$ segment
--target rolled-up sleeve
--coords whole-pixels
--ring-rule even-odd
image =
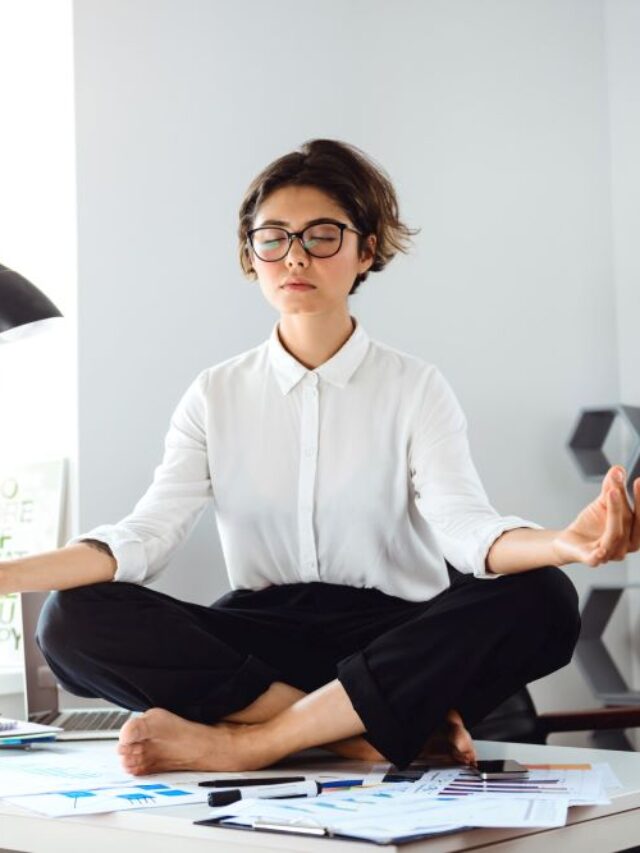
[[[171,417],[169,429],[164,440],[164,452],[162,461],[155,469],[152,483],[130,513],[115,524],[103,524],[70,539],[65,546],[78,543],[84,539],[93,539],[106,543],[111,549],[117,563],[114,580],[146,584],[151,582],[168,564],[175,551],[184,541],[213,496],[207,450],[205,402],[208,375],[206,369],[193,381],[180,400]]]
[[[543,529],[541,525],[514,515],[502,516],[491,506],[471,457],[467,434],[467,422],[461,407],[451,387],[437,368],[433,368],[426,385],[426,389],[411,437],[409,451],[409,464],[416,505],[420,513],[430,526],[445,558],[458,570],[485,579],[495,579],[502,576],[486,570],[486,557],[491,546],[503,532],[520,527]]]

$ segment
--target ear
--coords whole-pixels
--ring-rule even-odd
[[[366,238],[365,245],[360,255],[360,268],[359,272],[362,273],[366,272],[372,265],[374,261],[377,243],[377,239],[375,234],[369,234]]]
[[[243,255],[245,263],[243,264],[246,274],[251,275],[256,275],[255,268],[253,264],[253,253],[249,245],[245,245],[243,249]]]

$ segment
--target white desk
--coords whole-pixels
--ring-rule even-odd
[[[640,842],[640,753],[579,749],[570,747],[522,745],[477,741],[479,758],[512,757],[528,763],[558,763],[609,762],[624,788],[613,796],[611,806],[570,807],[567,827],[549,830],[477,829],[423,840],[400,846],[380,846],[359,842],[193,826],[192,821],[207,817],[207,805],[189,805],[68,818],[49,819],[0,803],[0,851],[28,851],[32,853],[67,853],[71,849],[101,853],[130,853],[187,853],[221,851],[240,853],[247,851],[316,851],[320,853],[363,853],[368,850],[442,853],[493,848],[501,853],[547,853],[553,849],[567,853],[616,853]],[[264,773],[268,775],[325,771],[331,769],[367,771],[371,765],[324,757],[327,753],[313,752],[297,754]],[[85,751],[115,750],[115,741],[53,744],[46,748],[56,749],[62,746]],[[201,773],[183,773],[171,777],[183,782],[200,780],[208,775]]]

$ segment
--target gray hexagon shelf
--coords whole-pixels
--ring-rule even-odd
[[[640,587],[639,583],[638,584],[592,586],[589,591],[581,613],[582,625],[579,639],[575,651],[575,658],[585,679],[596,696],[607,705],[640,705],[640,692],[631,689],[609,653],[602,638],[605,630],[625,590]]]
[[[609,460],[604,452],[603,447],[613,423],[617,417],[621,418],[633,437],[633,444],[630,456],[625,467],[627,474],[627,489],[629,496],[633,495],[633,481],[640,476],[640,408],[621,404],[604,408],[582,409],[575,427],[567,445],[583,477],[588,480],[601,480],[614,463]]]
[[[637,584],[628,584],[617,586],[591,586],[581,612],[582,624],[580,635],[575,651],[575,659],[582,673],[593,692],[605,705],[640,705],[640,692],[631,689],[609,653],[603,641],[603,634],[625,590]],[[619,417],[632,435],[632,447],[625,469],[627,473],[626,487],[633,506],[633,481],[640,476],[640,408],[621,404],[607,407],[582,409],[567,446],[575,461],[583,478],[590,481],[601,481],[613,463],[609,460],[604,451],[605,442],[615,420]]]

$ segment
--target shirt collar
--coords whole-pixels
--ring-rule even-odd
[[[305,375],[314,373],[319,375],[321,379],[339,387],[344,387],[364,359],[369,345],[370,338],[357,319],[352,317],[356,328],[341,348],[328,360],[312,371],[295,359],[283,346],[278,335],[278,323],[275,324],[268,342],[269,358],[277,380],[283,394],[287,394]]]

